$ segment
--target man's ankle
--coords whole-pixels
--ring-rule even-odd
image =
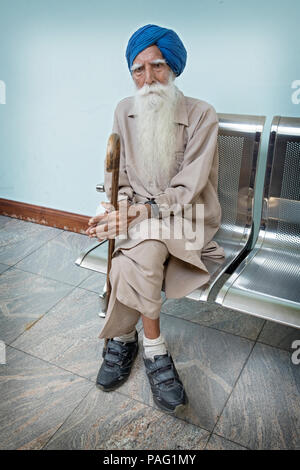
[[[155,354],[156,355],[162,355],[167,354],[167,349],[164,337],[160,334],[159,338],[151,339],[147,338],[144,333],[143,337],[143,341],[144,353],[145,358],[151,359],[153,362]]]

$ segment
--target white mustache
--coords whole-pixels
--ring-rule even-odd
[[[153,93],[157,94],[160,96],[162,96],[166,94],[166,90],[168,89],[168,85],[164,85],[159,83],[156,83],[151,85],[145,84],[141,89],[137,90],[137,94],[140,96],[147,96]]]

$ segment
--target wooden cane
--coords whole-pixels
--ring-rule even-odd
[[[111,196],[110,201],[115,210],[119,209],[118,208],[118,190],[119,174],[120,152],[120,138],[118,134],[114,133],[115,134],[111,134],[108,140],[106,156],[106,172],[112,173],[111,192]],[[109,239],[108,251],[107,274],[106,282],[107,286],[107,290],[105,298],[106,300],[106,312],[107,310],[110,296],[111,292],[111,286],[109,278],[109,275],[111,267],[112,257],[115,246],[115,239]]]

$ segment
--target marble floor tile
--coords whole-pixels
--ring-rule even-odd
[[[12,219],[0,232],[0,262],[9,265],[13,265],[31,253],[32,253],[48,241],[52,239],[61,233],[61,230],[15,219]]]
[[[180,376],[184,384],[189,400],[189,405],[177,416],[191,423],[211,431],[218,417],[221,412],[239,374],[251,350],[253,343],[246,339],[199,325],[167,315],[161,314],[161,329]],[[155,407],[142,358],[142,350],[140,350],[129,379],[120,389],[121,392],[133,398]]]
[[[81,282],[78,287],[91,291],[95,292],[99,294],[101,293],[104,287],[106,280],[106,274],[89,271],[90,272],[90,276],[86,279]]]
[[[259,342],[280,348],[288,351],[293,352],[292,343],[296,340],[300,340],[300,329],[291,327],[270,321],[266,321],[266,322],[257,340]]]
[[[98,295],[96,293],[87,291],[83,289],[76,288],[52,309],[36,324],[31,329],[27,331],[14,342],[13,346],[19,349],[88,379],[95,380],[102,361],[102,351],[104,340],[100,340],[98,336],[105,320],[98,317],[99,303]]]
[[[290,353],[276,348],[256,343],[248,361],[226,405],[215,429],[216,433],[239,444],[251,449],[300,449],[300,366],[292,363]]]
[[[37,321],[55,304],[72,290],[71,286],[48,279],[46,279],[31,273],[24,272],[15,268],[11,268],[0,275],[0,339],[8,343],[10,343]]]
[[[65,231],[60,233],[57,237],[46,244],[18,264],[17,267],[23,270],[31,272],[60,281],[76,286],[91,275],[91,271],[77,266],[75,262],[81,252],[87,248],[96,244],[95,242],[84,235],[74,233]]]
[[[10,266],[0,263],[0,274],[4,272],[5,271],[10,268]]]
[[[86,380],[23,353],[8,346],[7,351],[7,365],[0,365],[1,398],[0,403],[0,449],[40,449],[45,445],[74,409],[87,394],[92,387],[91,383]]]
[[[15,220],[16,219],[6,216],[0,215],[0,230],[6,227],[11,221]]]
[[[248,449],[233,442],[223,438],[215,434],[212,434],[205,448],[207,450],[248,450]]]
[[[149,450],[186,449],[203,449],[209,437],[209,433],[202,429],[170,416],[116,392],[106,393],[96,388],[89,392],[88,396],[84,399],[46,446],[45,448],[54,450],[69,449],[83,449],[132,450],[145,449]]]
[[[242,313],[223,307],[212,302],[197,301],[186,298],[180,299],[168,299],[163,303],[161,311],[164,313],[176,316],[204,326],[208,326],[223,331],[247,338],[252,340],[256,339],[264,323],[264,320],[253,316]]]

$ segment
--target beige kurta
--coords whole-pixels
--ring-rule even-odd
[[[218,122],[217,115],[213,107],[204,101],[192,98],[186,97],[180,92],[180,98],[176,109],[175,120],[177,124],[176,151],[175,157],[179,165],[170,181],[153,181],[151,185],[144,186],[144,176],[140,170],[141,155],[139,155],[136,131],[136,116],[133,97],[126,98],[119,103],[115,111],[113,131],[119,134],[121,139],[121,148],[119,186],[119,195],[127,198],[133,202],[145,202],[147,198],[154,197],[159,206],[172,208],[179,205],[190,204],[204,204],[204,218],[193,222],[199,225],[196,230],[200,233],[203,228],[203,245],[199,246],[199,250],[186,250],[186,239],[179,239],[164,240],[171,255],[166,272],[165,287],[167,297],[181,297],[192,291],[195,283],[189,284],[186,266],[182,265],[185,278],[185,282],[178,286],[178,281],[174,283],[169,273],[173,271],[172,266],[176,261],[176,277],[180,278],[178,260],[173,261],[173,257],[200,268],[199,274],[199,286],[208,281],[207,270],[201,258],[201,251],[212,239],[220,226],[221,218],[221,209],[218,199],[217,191],[218,177],[218,152],[217,148]],[[131,237],[129,228],[128,239],[120,240],[117,236],[115,251],[121,248],[129,248],[139,243],[143,238]],[[110,200],[111,188],[111,173],[105,172],[105,188],[107,196]],[[212,250],[206,254],[213,257],[224,256],[223,249],[215,245],[216,250]],[[190,275],[194,281],[194,269]]]
[[[190,203],[195,210],[196,204],[202,204],[204,208],[203,217],[197,217],[184,214],[184,222],[191,225],[197,233],[203,233],[203,239],[193,244],[193,249],[188,249],[186,236],[178,240],[175,235],[168,238],[161,236],[151,236],[150,238],[162,241],[168,249],[169,256],[164,275],[164,285],[167,298],[181,298],[207,282],[210,276],[204,263],[205,257],[220,258],[224,257],[224,250],[215,242],[210,242],[221,225],[221,209],[217,195],[218,173],[218,152],[217,148],[218,120],[215,110],[208,102],[184,96],[181,91],[175,114],[175,120],[177,127],[174,173],[167,182],[161,175],[149,183],[145,183],[145,177],[141,169],[141,156],[138,151],[136,124],[136,115],[133,97],[126,98],[119,103],[115,111],[113,131],[120,135],[121,143],[119,186],[119,199],[126,198],[134,203],[144,202],[153,196],[162,213],[162,220],[152,219],[130,225],[126,240],[117,236],[114,254],[136,246],[149,237],[145,228],[149,228],[149,223],[161,227],[171,222],[171,227],[174,228],[174,221],[183,216],[178,212],[178,208]],[[105,172],[105,189],[109,201],[111,193],[111,173]],[[176,217],[168,218],[168,208],[176,211]],[[106,330],[104,326],[101,337]],[[112,304],[109,309],[111,314]]]

